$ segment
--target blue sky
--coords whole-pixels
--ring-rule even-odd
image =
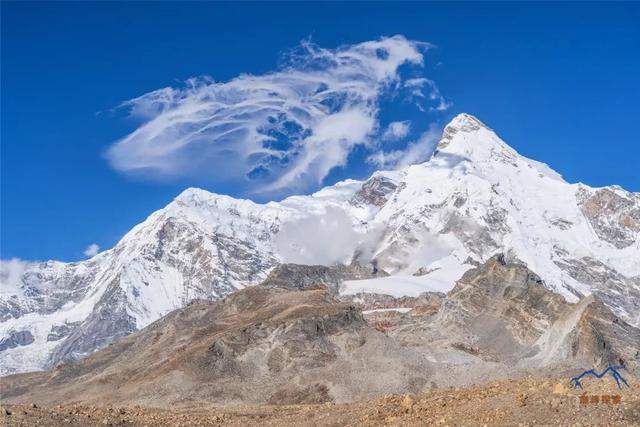
[[[78,260],[92,242],[105,249],[116,243],[131,227],[168,202],[187,186],[200,186],[212,191],[265,200],[296,192],[307,192],[320,185],[348,177],[363,178],[375,168],[375,157],[405,148],[461,111],[474,114],[496,130],[511,145],[526,156],[548,163],[570,182],[581,181],[594,186],[616,184],[640,192],[638,128],[640,113],[640,3],[372,3],[281,3],[65,3],[2,2],[1,185],[1,258]],[[219,151],[201,150],[202,140],[189,140],[188,148],[175,156],[141,151],[150,142],[139,135],[149,117],[158,119],[157,107],[170,114],[176,103],[228,95],[229,86],[216,86],[204,79],[185,85],[186,79],[208,75],[217,82],[242,85],[238,101],[252,101],[257,83],[237,80],[238,75],[271,76],[278,72],[288,86],[292,75],[315,76],[327,70],[325,61],[352,56],[372,47],[362,43],[400,34],[423,58],[423,66],[413,63],[405,44],[377,51],[383,56],[395,52],[407,61],[392,70],[395,87],[367,92],[382,80],[370,63],[357,64],[362,89],[340,91],[330,104],[345,97],[356,99],[346,119],[362,125],[341,138],[340,154],[328,148],[310,150],[303,145],[293,146],[281,134],[295,134],[298,141],[307,141],[308,129],[296,129],[288,118],[258,129],[274,138],[275,155],[236,156],[230,173]],[[411,121],[408,135],[380,142],[389,122]],[[434,84],[420,83],[424,99],[412,97],[410,79],[429,78]],[[329,86],[345,87],[344,69],[333,69]],[[252,142],[236,133],[229,147],[245,147]],[[137,130],[133,143],[116,150],[113,145]],[[170,86],[176,89],[158,104],[158,90]],[[323,114],[317,114],[309,128],[318,133]],[[360,142],[373,125],[375,141]],[[243,122],[242,132],[257,128],[252,120]],[[316,46],[301,50],[301,42],[310,40]],[[172,134],[164,134],[163,144],[170,143]],[[152,92],[134,103],[121,104]],[[439,112],[442,103],[453,105]],[[413,42],[431,43],[430,48]]]

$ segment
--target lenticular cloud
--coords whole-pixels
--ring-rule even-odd
[[[190,79],[182,88],[166,88],[154,91],[124,103],[132,115],[142,119],[142,124],[133,132],[110,147],[106,155],[113,167],[119,171],[157,178],[204,177],[213,181],[231,183],[249,192],[287,192],[304,190],[319,185],[333,168],[345,165],[349,155],[357,145],[374,151],[382,149],[372,140],[381,132],[378,117],[381,97],[405,87],[400,71],[403,66],[422,67],[427,44],[408,40],[400,35],[329,50],[304,41],[298,49],[287,54],[280,70],[264,75],[241,75],[227,82],[216,82],[209,78]]]

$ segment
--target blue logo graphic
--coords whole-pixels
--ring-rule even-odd
[[[576,388],[583,388],[580,380],[587,376],[591,376],[595,377],[599,379],[603,378],[607,373],[611,373],[617,384],[619,389],[622,389],[621,383],[629,387],[629,385],[619,372],[622,369],[626,369],[624,365],[621,366],[610,366],[605,369],[602,373],[599,373],[593,369],[585,371],[578,376],[571,378],[571,384]]]

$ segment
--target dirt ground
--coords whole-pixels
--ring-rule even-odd
[[[132,407],[106,407],[75,405],[43,407],[37,404],[3,406],[1,412],[3,424],[9,426],[161,426],[256,425],[279,426],[317,425],[336,426],[375,425],[443,425],[455,426],[512,425],[629,425],[640,426],[640,383],[635,379],[627,378],[631,387],[619,390],[613,380],[584,380],[584,390],[569,389],[567,379],[526,379],[493,382],[464,388],[437,389],[420,395],[386,395],[373,400],[346,404],[212,407],[205,406],[164,408]]]

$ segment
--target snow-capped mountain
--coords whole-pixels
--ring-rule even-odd
[[[396,171],[379,171],[366,181],[347,180],[308,196],[296,196],[264,205],[188,188],[168,205],[131,230],[116,246],[84,262],[66,264],[53,261],[24,265],[14,262],[3,262],[0,306],[0,374],[42,369],[62,361],[82,357],[198,298],[217,299],[243,287],[260,283],[275,266],[284,262],[304,264],[373,264],[374,269],[386,271],[391,276],[343,283],[341,293],[352,294],[364,291],[409,296],[430,290],[449,291],[466,270],[500,252],[512,254],[540,276],[547,287],[571,301],[592,293],[630,324],[640,325],[640,195],[614,186],[596,189],[580,184],[570,184],[545,165],[519,155],[478,119],[461,113],[445,129],[441,142],[431,160]]]

